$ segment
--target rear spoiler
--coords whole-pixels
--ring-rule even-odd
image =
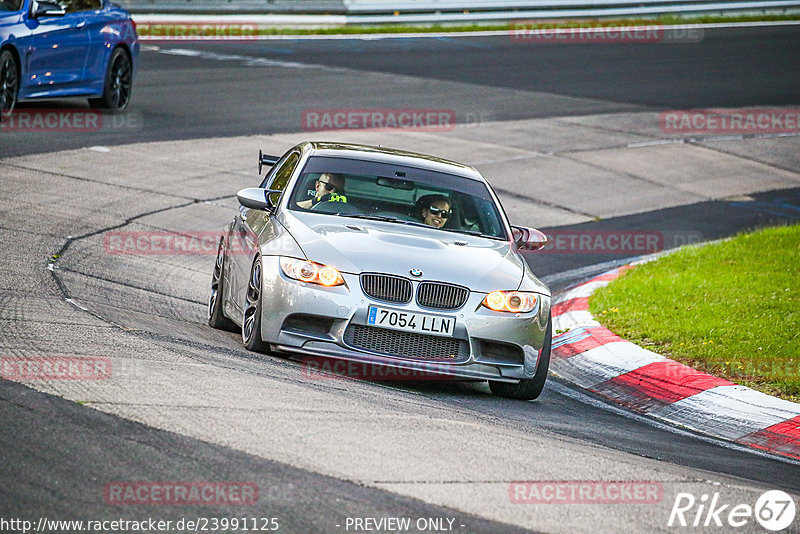
[[[279,156],[275,156],[264,154],[259,149],[258,173],[261,174],[262,170],[262,166],[266,165],[272,167],[280,158]]]

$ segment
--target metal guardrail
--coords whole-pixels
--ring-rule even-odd
[[[273,13],[296,14],[318,14],[329,13],[344,14],[346,10],[342,0],[188,0],[113,0],[118,4],[135,13]]]
[[[116,0],[134,13],[217,14],[245,13],[250,14],[302,14],[317,15],[326,14],[345,15],[348,23],[425,22],[504,20],[524,18],[586,17],[603,16],[630,16],[671,13],[688,13],[793,8],[800,8],[800,0],[428,0],[193,0]]]
[[[664,6],[680,10],[690,4],[694,7],[710,7],[730,3],[730,1],[710,0],[407,0],[399,1],[377,0],[342,0],[349,14],[363,13],[390,13],[396,11],[403,13],[417,13],[472,10],[487,11],[495,11],[559,9],[582,9],[634,8],[652,6]]]
[[[118,4],[135,13],[271,13],[294,14],[345,14],[347,10],[343,0],[200,0],[114,0]]]

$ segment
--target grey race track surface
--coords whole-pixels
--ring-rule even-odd
[[[280,41],[232,43],[145,43],[131,107],[132,122],[98,132],[61,134],[49,132],[43,134],[9,133],[0,136],[0,157],[93,145],[302,131],[301,113],[308,108],[441,108],[453,110],[459,123],[632,111],[693,108],[796,105],[800,97],[800,31],[797,26],[706,30],[704,39],[698,43],[654,44],[589,44],[543,45],[513,41],[508,37],[317,41]],[[63,107],[86,110],[85,101],[64,101],[22,104],[22,109]],[[299,68],[269,69],[270,64],[294,63]],[[404,78],[369,75],[363,73],[391,73]],[[307,68],[318,64],[327,68]]]
[[[281,433],[299,432],[297,457],[321,441],[352,443],[351,437],[280,426],[280,400],[291,401],[290,391],[326,401],[313,409],[348,418],[344,405],[371,406],[409,420],[436,420],[465,432],[474,427],[498,437],[524,436],[531,448],[546,443],[550,449],[531,451],[551,465],[540,472],[603,477],[603,466],[628,474],[660,472],[669,488],[708,488],[721,479],[726,491],[781,488],[800,493],[800,467],[648,425],[586,399],[565,385],[548,388],[537,403],[518,403],[495,398],[481,384],[313,384],[298,379],[297,363],[247,354],[234,336],[202,328],[204,288],[192,287],[192,276],[205,279],[213,258],[202,258],[197,266],[170,259],[137,269],[115,267],[113,258],[95,262],[83,240],[74,243],[57,281],[45,269],[47,257],[61,248],[65,234],[100,232],[143,212],[155,213],[142,228],[185,228],[194,206],[228,216],[231,195],[159,184],[159,192],[130,180],[130,198],[101,182],[77,181],[58,172],[59,160],[52,158],[53,174],[37,173],[28,193],[19,181],[2,183],[2,254],[1,355],[76,354],[130,357],[134,378],[137,365],[185,369],[189,376],[202,366],[273,385],[278,396],[269,405],[277,411],[238,415],[235,409],[208,428],[217,436],[234,435],[258,417],[271,423],[258,426],[265,443],[286,445]],[[57,134],[2,134],[0,156],[10,156],[83,146],[301,130],[301,111],[321,107],[448,107],[462,120],[501,120],[706,106],[798,105],[798,33],[794,27],[741,31],[711,31],[699,45],[531,46],[502,38],[414,40],[403,42],[294,42],[164,46],[144,53],[132,111],[142,114],[142,130],[65,136]],[[409,478],[391,468],[401,463],[394,457],[355,483],[326,475],[327,458],[318,458],[320,468],[305,468],[240,451],[236,439],[221,446],[134,423],[5,381],[0,383],[2,517],[100,518],[120,515],[119,509],[102,504],[102,485],[117,480],[244,480],[257,481],[262,497],[256,515],[278,515],[289,532],[335,531],[334,524],[346,516],[454,516],[472,532],[513,532],[516,528],[429,503],[442,501],[430,487],[447,486],[448,479]],[[702,229],[704,238],[720,237],[758,225],[797,221],[800,199],[797,188],[751,195],[753,201],[711,200],[562,227],[601,230],[648,228],[682,231]],[[542,276],[615,258],[586,254],[530,256],[536,272]],[[602,512],[582,509],[573,519],[579,530],[608,530],[637,515],[605,508]],[[126,517],[208,515],[240,515],[236,509],[125,509]],[[170,418],[169,395],[162,406],[142,399],[142,411]],[[106,322],[63,303],[65,295],[84,301]],[[83,400],[99,407],[114,402],[87,390]],[[558,530],[552,520],[522,522],[531,529]],[[578,469],[579,458],[598,462],[597,470]],[[506,486],[514,477],[469,482]],[[447,457],[446,444],[436,443],[434,458]],[[481,451],[469,451],[470,462],[482,462]],[[594,524],[599,515],[612,516],[608,523]],[[363,461],[351,450],[345,461]],[[453,494],[463,491],[454,475]],[[391,435],[384,425],[371,432]],[[211,383],[195,386],[210,393]],[[377,455],[365,450],[364,462]],[[186,211],[168,211],[186,203]]]

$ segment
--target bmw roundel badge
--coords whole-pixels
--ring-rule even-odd
[[[423,276],[422,275],[423,273],[420,269],[414,268],[409,271],[412,276],[417,277]]]

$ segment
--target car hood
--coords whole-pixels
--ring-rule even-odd
[[[310,260],[333,266],[345,273],[378,272],[411,278],[409,270],[418,269],[423,273],[419,280],[447,281],[465,286],[476,292],[488,292],[499,289],[512,290],[519,287],[525,272],[524,260],[512,250],[508,242],[420,227],[393,223],[306,213],[286,213],[283,222]]]

